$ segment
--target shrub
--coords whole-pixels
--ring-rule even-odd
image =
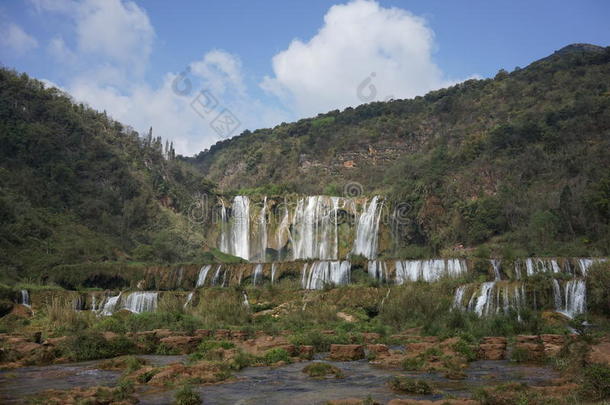
[[[198,405],[203,403],[198,393],[193,390],[191,386],[187,385],[183,385],[181,388],[176,391],[174,398],[173,405]]]
[[[285,349],[277,348],[268,350],[263,356],[264,363],[270,365],[282,361],[288,363],[292,362],[288,353]]]
[[[124,336],[120,336],[110,340],[106,340],[100,333],[89,331],[73,335],[60,344],[59,348],[62,355],[76,361],[82,361],[113,357],[126,354],[131,354],[135,352],[135,346],[133,342]]]
[[[423,380],[413,379],[408,377],[402,376],[397,376],[390,379],[388,383],[391,389],[397,392],[404,393],[412,394],[427,395],[432,393],[432,389],[428,383]]]
[[[610,262],[594,264],[589,270],[587,276],[587,300],[588,308],[591,312],[608,317],[610,317],[610,289],[607,288],[610,286]]]
[[[610,399],[610,366],[599,364],[591,364],[584,369],[584,382],[581,391],[581,395],[586,398],[596,401]]]
[[[477,358],[477,354],[471,345],[461,338],[460,339],[460,340],[453,345],[453,349],[455,352],[460,354],[464,356],[467,360],[468,361],[475,361]]]
[[[323,378],[327,376],[333,375],[337,378],[344,378],[343,372],[339,368],[327,363],[321,362],[314,362],[304,367],[302,371],[311,377],[316,378]]]

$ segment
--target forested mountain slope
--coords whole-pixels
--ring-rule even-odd
[[[81,104],[76,104],[55,88],[45,89],[42,83],[3,68],[0,72],[0,272],[4,277],[47,268],[60,264],[123,259],[129,260],[164,261],[194,258],[201,250],[201,238],[180,212],[186,212],[195,194],[211,191],[211,185],[193,168],[173,158],[173,148],[163,146],[160,138],[146,137],[140,138],[136,132]]]
[[[413,99],[374,103],[327,113],[270,129],[262,129],[220,142],[190,160],[224,190],[253,194],[276,194],[284,192],[342,194],[345,183],[360,182],[366,195],[380,193],[395,201],[404,201],[411,223],[399,230],[404,245],[421,245],[438,249],[458,244],[473,246],[494,239],[528,249],[529,253],[558,254],[608,253],[608,224],[610,213],[610,48],[575,43],[512,73],[501,70],[494,79],[472,80]]]

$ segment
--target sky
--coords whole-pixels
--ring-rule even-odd
[[[144,133],[152,126],[154,135],[172,141],[179,154],[193,155],[221,140],[237,135],[246,129],[254,130],[368,102],[412,97],[468,79],[493,77],[499,69],[513,70],[517,66],[523,67],[571,43],[590,43],[608,47],[610,38],[610,2],[603,0],[558,1],[490,0],[451,1],[431,0],[353,0],[349,1],[243,0],[174,1],[158,0],[7,0],[0,2],[0,64],[39,79],[70,94],[75,101],[85,103]]]

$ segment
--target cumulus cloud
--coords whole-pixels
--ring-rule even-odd
[[[9,23],[0,30],[0,46],[10,49],[18,54],[23,54],[37,47],[38,47],[38,41],[33,37],[25,32],[19,25],[13,23]]]
[[[356,105],[369,101],[412,97],[449,84],[432,59],[435,36],[424,20],[403,9],[381,7],[376,1],[356,0],[346,4],[332,6],[325,16],[323,26],[313,38],[306,42],[296,39],[283,51],[274,56],[272,62],[274,77],[265,77],[260,86],[279,97],[301,115],[311,115],[333,109]]]

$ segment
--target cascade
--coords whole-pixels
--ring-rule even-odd
[[[586,277],[589,269],[593,264],[598,263],[605,262],[608,260],[605,258],[577,258],[576,261],[583,277]]]
[[[495,281],[497,281],[501,280],[501,275],[500,271],[501,265],[501,261],[497,259],[492,259],[490,260],[494,273],[494,277]]]
[[[122,294],[122,292],[121,292],[116,296],[109,297],[103,305],[102,312],[101,310],[101,315],[108,316],[112,315],[116,308]]]
[[[183,306],[183,308],[185,308],[191,303],[194,293],[195,292],[189,292],[187,296],[187,298]]]
[[[204,286],[207,276],[208,273],[212,266],[213,265],[204,265],[200,270],[196,284],[196,288]]]
[[[243,258],[247,260],[250,258],[250,202],[248,196],[235,196],[231,207],[232,215],[231,219],[227,216],[224,206],[221,210],[222,223],[221,224],[222,230],[221,234],[220,247],[221,251]]]
[[[457,288],[454,297],[453,305],[452,307],[456,309],[461,309],[462,307],[462,303],[463,299],[466,289],[466,285],[462,285]]]
[[[78,295],[73,302],[73,307],[75,311],[80,311],[85,310],[85,300],[82,295]]]
[[[249,307],[250,306],[248,298],[246,291],[243,291],[243,300],[242,304],[247,307]]]
[[[259,214],[258,221],[258,228],[259,244],[257,255],[259,261],[264,262],[266,257],[267,239],[267,197],[264,197],[263,205]]]
[[[379,197],[375,196],[369,203],[364,205],[362,214],[360,216],[357,224],[356,235],[352,252],[354,254],[361,255],[369,259],[375,259],[377,255],[377,246],[379,225],[381,214],[381,204],[378,204]]]
[[[274,284],[275,282],[276,266],[277,266],[275,262],[271,264],[271,283]]]
[[[153,312],[157,309],[158,294],[157,292],[133,292],[128,294],[122,307],[134,313]]]
[[[491,296],[496,282],[485,282],[481,284],[480,293],[476,300],[474,308],[475,313],[480,316],[489,314],[492,307],[491,302]]]
[[[305,289],[322,289],[326,284],[341,285],[349,283],[351,266],[350,261],[317,261],[310,264],[306,263],[304,265],[302,273],[302,287]]]
[[[386,263],[382,261],[372,260],[368,261],[368,265],[367,269],[369,276],[377,280],[382,281],[387,281],[389,277],[388,276],[388,272]]]
[[[469,285],[462,285],[457,288],[454,295],[453,308],[474,312],[479,316],[486,316],[501,313],[508,314],[513,310],[517,312],[518,319],[520,319],[520,310],[525,307],[525,287],[522,283],[512,284],[501,282],[492,281],[476,285],[471,296],[467,304],[463,303]]]
[[[20,291],[21,295],[21,304],[28,307],[31,307],[30,299],[28,290],[23,289]]]
[[[276,231],[276,248],[279,253],[282,249],[290,239],[290,216],[287,204],[284,199],[284,213],[282,219],[279,224]]]
[[[396,261],[396,284],[402,284],[408,281],[425,281],[429,282],[436,281],[444,276],[455,277],[467,272],[467,266],[465,261],[458,259],[432,259],[430,260],[416,260]]]
[[[263,270],[263,265],[259,263],[260,264],[256,264],[253,274],[253,285],[256,286],[258,279],[261,278]]]
[[[304,259],[338,259],[338,231],[337,214],[340,199],[337,197],[315,196],[310,196],[298,200],[293,217],[293,230],[291,237],[293,256],[293,260]]]
[[[586,311],[586,282],[582,279],[573,279],[565,282],[564,291],[562,292],[559,282],[557,280],[553,280],[553,285],[554,299],[556,311],[565,315],[571,318]]]
[[[219,285],[224,287],[226,279],[226,270],[221,272],[222,269],[222,265],[218,265],[214,274],[211,285],[213,286],[217,286]],[[222,282],[221,279],[221,274],[222,272]]]

